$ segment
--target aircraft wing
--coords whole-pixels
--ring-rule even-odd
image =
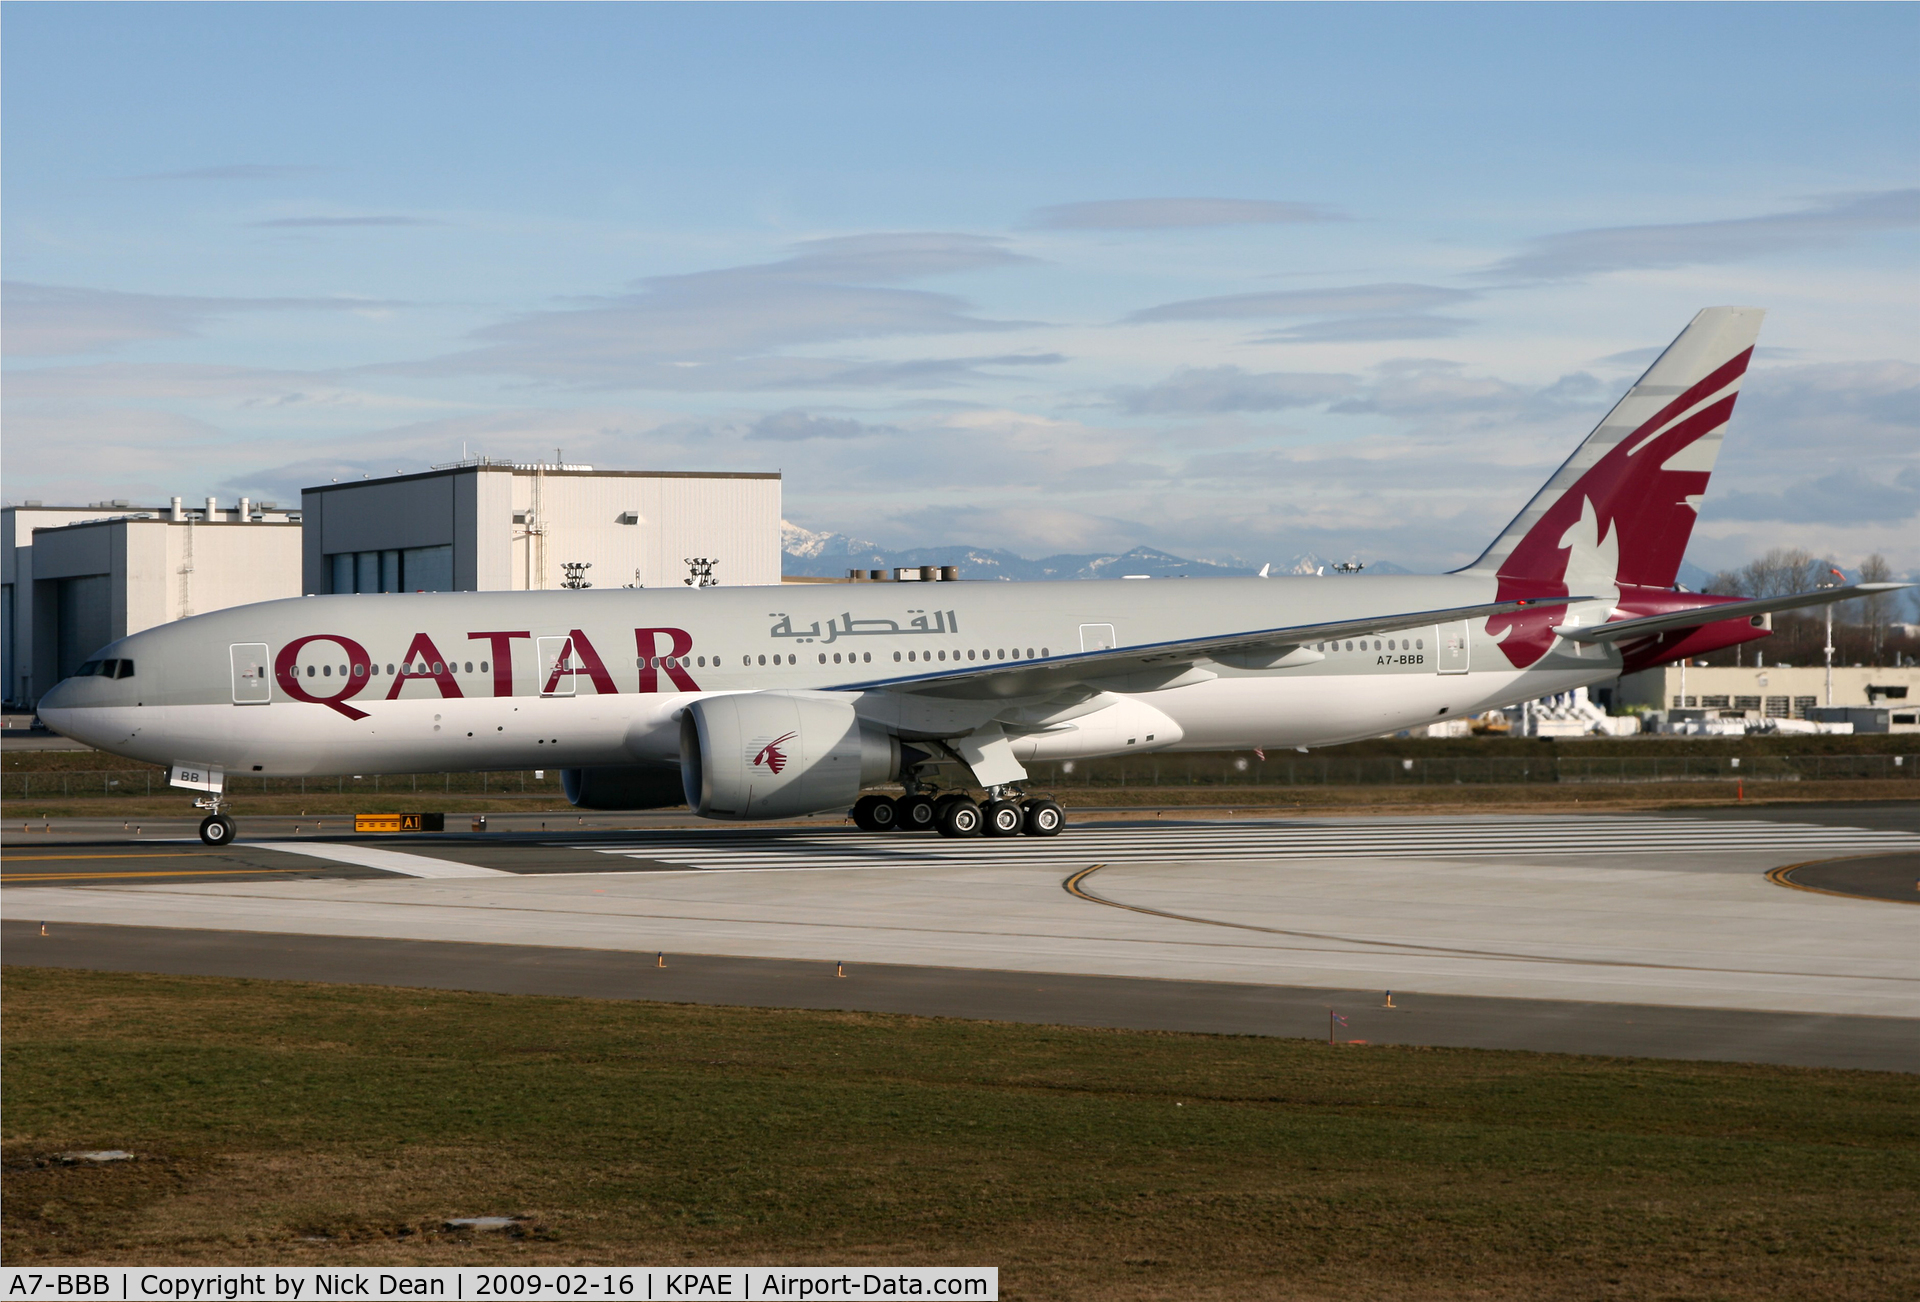
[[[1256,630],[1052,656],[1044,660],[970,665],[849,684],[835,690],[895,690],[969,699],[998,699],[1045,695],[1075,684],[1126,679],[1132,690],[1147,690],[1150,677],[1162,680],[1158,685],[1168,686],[1200,660],[1239,656],[1248,666],[1281,667],[1275,662],[1298,655],[1288,663],[1306,664],[1324,657],[1303,649],[1308,643],[1413,629],[1417,627],[1477,619],[1533,607],[1594,600],[1589,597],[1545,597],[1432,610],[1403,611],[1354,619]]]
[[[1587,643],[1602,643],[1642,637],[1734,619],[1750,618],[1768,613],[1836,602],[1902,589],[1914,585],[1899,583],[1866,583],[1817,590],[1784,596],[1723,603],[1587,626],[1556,626],[1552,632],[1566,640]]]

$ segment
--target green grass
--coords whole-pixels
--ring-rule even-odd
[[[1537,1298],[1883,1298],[1920,1296],[1920,1089],[1905,1075],[1454,1050],[1330,1048],[1313,1042],[1071,1029],[871,1015],[722,1008],[8,968],[5,981],[5,1182],[0,1191],[5,1261],[180,1263],[997,1263],[1008,1297]],[[439,1230],[445,1216],[523,1215],[522,1233],[462,1239]],[[142,1160],[99,1169],[50,1162],[61,1149],[131,1148]]]

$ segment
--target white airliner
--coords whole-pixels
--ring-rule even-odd
[[[1163,751],[1330,745],[1560,692],[1769,634],[1767,614],[1905,585],[1862,584],[1757,601],[1696,595],[1673,585],[1764,314],[1755,308],[1702,310],[1475,563],[1447,575],[1251,578],[313,596],[232,608],[140,632],[109,646],[41,700],[38,714],[56,731],[117,755],[171,766],[173,784],[199,791],[203,840],[222,845],[236,830],[224,808],[227,775],[283,776],[557,768],[573,804],[597,810],[691,806],[705,818],[766,821],[852,805],[854,820],[871,831],[936,829],[947,835],[1056,835],[1065,821],[1056,802],[1027,794],[1024,762]],[[897,782],[903,797],[860,793]]]

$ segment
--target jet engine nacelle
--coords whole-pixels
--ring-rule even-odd
[[[901,743],[882,729],[857,719],[852,703],[844,699],[775,692],[754,692],[704,698],[688,706],[681,722],[681,770],[686,802],[699,815],[715,819],[752,820],[792,817],[850,804],[864,786],[887,782],[900,775]]]
[[[670,764],[650,764],[562,770],[563,792],[574,807],[599,810],[638,810],[670,807],[684,803],[684,787],[678,767]]]

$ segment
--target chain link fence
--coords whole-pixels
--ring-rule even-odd
[[[1705,756],[1517,757],[1269,756],[1200,754],[1028,764],[1033,784],[1055,789],[1424,785],[1639,784],[1698,781],[1912,780],[1920,776],[1920,755]],[[556,799],[563,797],[558,769],[533,771],[286,778],[228,775],[228,795],[440,795]],[[62,772],[9,772],[0,777],[0,799],[151,796],[170,792],[165,773],[154,769]]]
[[[563,796],[558,768],[537,771],[284,778],[228,774],[225,791],[229,796],[335,794],[399,795],[424,794],[555,799]],[[153,796],[186,790],[169,786],[166,772],[155,770],[108,770],[65,772],[9,772],[0,777],[0,799]]]
[[[1630,784],[1743,779],[1756,781],[1897,780],[1920,777],[1920,755],[1707,756],[1647,756],[1593,757],[1548,755],[1503,757],[1267,756],[1205,754],[1028,764],[1034,782],[1056,788],[1280,787],[1414,785]]]

